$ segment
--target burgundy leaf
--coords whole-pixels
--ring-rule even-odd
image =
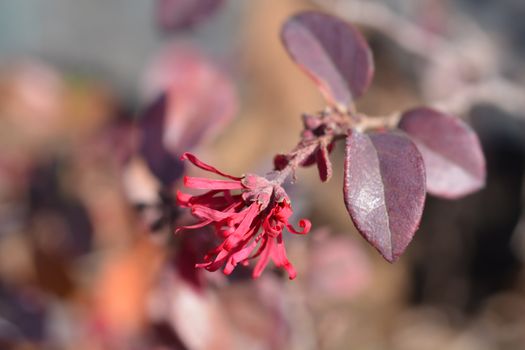
[[[457,198],[478,190],[484,186],[486,173],[485,166],[485,161],[477,135],[469,126],[459,119],[429,108],[421,107],[404,113],[398,127],[406,132],[416,144],[424,159],[427,178],[427,189],[429,193],[446,198]]]
[[[361,96],[367,89],[372,79],[374,68],[372,54],[366,41],[359,31],[348,23],[330,15],[312,11],[306,11],[291,17],[283,26],[281,36],[285,47],[292,58],[318,85],[325,98],[332,104],[345,108],[355,99]]]
[[[423,160],[414,143],[403,135],[392,133],[376,133],[368,135],[353,130],[347,138],[345,164],[344,197],[346,206],[356,227],[366,240],[371,244],[390,262],[394,262],[404,251],[412,239],[419,225],[425,198],[425,173]]]
[[[178,155],[168,151],[164,145],[163,138],[165,127],[166,105],[166,96],[163,95],[154,101],[144,112],[139,121],[141,135],[139,151],[146,161],[152,173],[166,186],[171,186],[175,181],[181,177],[184,166]]]
[[[114,121],[102,130],[101,141],[104,147],[103,151],[111,150],[113,158],[115,159],[118,165],[122,165],[127,164],[135,153],[137,145],[136,142],[136,125],[131,118],[120,117],[120,118]]]
[[[230,78],[224,73],[210,60],[198,50],[187,45],[173,44],[164,50],[153,63],[147,77],[149,95],[166,92],[167,96],[166,105],[166,115],[164,141],[167,148],[176,153],[181,153],[210,141],[230,123],[236,113],[238,105],[236,90]]]
[[[217,11],[224,2],[224,0],[157,0],[157,5],[156,9],[157,13],[157,22],[164,31],[170,31],[189,28],[194,26],[210,16]]]

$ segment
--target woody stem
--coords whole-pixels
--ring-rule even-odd
[[[400,113],[395,113],[385,116],[371,117],[364,115],[359,115],[358,118],[349,118],[349,115],[343,115],[336,113],[330,115],[331,122],[338,127],[332,130],[328,133],[309,141],[301,140],[297,146],[286,156],[289,160],[287,165],[282,169],[273,173],[272,180],[275,184],[280,185],[290,176],[294,174],[296,169],[309,157],[313,155],[317,148],[323,143],[326,145],[338,140],[345,139],[348,134],[349,130],[354,129],[363,132],[370,130],[383,128],[390,129],[395,128],[399,121]]]
[[[307,142],[301,141],[288,155],[290,158],[290,160],[286,166],[282,169],[276,172],[276,176],[273,178],[273,182],[280,185],[291,175],[293,175],[296,169],[309,157],[314,153],[321,143],[321,142],[325,142],[329,143],[336,139],[338,135],[326,135],[318,138],[314,140]]]

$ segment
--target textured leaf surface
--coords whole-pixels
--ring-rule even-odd
[[[345,164],[344,197],[346,206],[356,227],[366,240],[371,244],[390,262],[395,261],[404,251],[412,239],[419,225],[425,198],[425,172],[422,158],[413,142],[403,135],[391,133],[379,133],[367,135],[353,130],[347,139]]]
[[[408,134],[416,144],[422,155],[425,163],[428,192],[434,195],[449,198],[457,198],[478,190],[484,186],[486,174],[485,161],[477,135],[469,126],[459,119],[429,108],[418,108],[404,113],[398,127]]]
[[[192,27],[201,22],[217,11],[224,2],[224,0],[157,0],[157,21],[161,28],[166,31],[172,31]]]
[[[331,103],[345,108],[355,99],[361,96],[366,90],[370,84],[374,70],[372,54],[367,43],[358,30],[346,22],[332,16],[318,12],[308,11],[293,16],[284,24],[281,35],[285,47],[292,58],[299,65],[315,80],[324,96]]]

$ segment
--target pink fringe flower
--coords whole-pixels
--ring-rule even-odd
[[[298,222],[303,231],[295,230],[289,222],[289,218],[293,213],[288,196],[280,184],[259,176],[250,174],[243,177],[237,177],[226,174],[209,165],[204,163],[189,153],[185,153],[180,159],[188,160],[196,166],[202,169],[223,176],[229,180],[222,180],[191,177],[185,176],[184,181],[185,186],[190,188],[208,190],[205,194],[193,196],[181,192],[177,192],[177,199],[180,206],[190,208],[192,215],[201,220],[193,225],[179,227],[176,232],[185,229],[194,229],[210,225],[214,227],[217,235],[222,241],[217,247],[206,254],[203,262],[195,265],[213,272],[224,266],[224,274],[229,275],[238,264],[247,265],[251,259],[259,258],[253,270],[253,278],[259,277],[271,259],[277,267],[285,268],[291,280],[296,277],[296,271],[287,258],[282,233],[285,227],[290,233],[301,234],[307,234],[311,227],[310,221],[303,219]]]

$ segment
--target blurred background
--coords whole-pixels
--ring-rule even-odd
[[[0,349],[392,349],[396,350],[525,349],[525,227],[522,186],[525,169],[525,21],[525,3],[521,0],[313,0],[44,0],[0,1]],[[188,214],[174,206],[174,196],[185,170],[176,157],[187,150],[230,174],[270,171],[274,154],[291,150],[299,139],[302,113],[320,111],[325,105],[314,84],[290,61],[279,39],[280,26],[291,15],[304,8],[331,12],[356,24],[366,36],[374,53],[376,73],[371,89],[357,104],[359,111],[373,115],[383,115],[423,104],[438,106],[467,120],[477,130],[487,159],[488,181],[484,190],[454,202],[428,197],[422,224],[406,254],[394,265],[388,264],[357,234],[342,202],[342,146],[333,151],[334,175],[330,183],[320,184],[315,169],[301,169],[297,183],[289,188],[297,217],[310,217],[314,228],[310,235],[287,238],[290,259],[298,269],[298,278],[291,283],[278,271],[269,270],[255,282],[247,269],[239,269],[230,277],[193,269],[211,243],[208,231],[173,236],[173,227],[188,220]]]

